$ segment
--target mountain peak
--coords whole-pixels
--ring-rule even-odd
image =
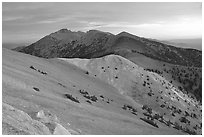
[[[79,32],[69,30],[65,28],[64,28],[62,29],[61,29],[55,32],[50,34],[49,36],[56,39],[57,40],[61,41],[63,43],[68,43],[74,40],[79,39],[83,34],[84,36],[84,32],[78,31]]]
[[[118,35],[133,35],[125,31],[120,32]]]
[[[137,36],[124,31],[116,35],[119,37],[123,36],[124,37],[129,37],[130,38],[140,40],[138,39],[142,38]]]
[[[90,30],[85,33],[102,33],[110,35],[114,35],[112,33],[108,32],[106,32],[98,30]]]
[[[61,29],[58,31],[56,32],[63,33],[72,32],[72,31],[65,28]]]
[[[85,33],[105,33],[105,32],[98,30],[90,30]]]
[[[127,36],[134,37],[132,36],[137,37],[139,36],[137,36],[124,31],[123,31],[120,33],[116,35],[123,36]]]

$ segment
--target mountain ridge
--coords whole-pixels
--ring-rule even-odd
[[[24,48],[18,49],[13,49],[15,50],[29,54],[37,56],[46,58],[61,57],[71,58],[75,57],[84,58],[94,58],[99,57],[110,54],[118,54],[123,56],[124,58],[126,54],[136,52],[155,59],[165,61],[169,63],[181,65],[186,66],[191,66],[200,67],[202,66],[201,57],[202,52],[198,50],[192,49],[188,49],[180,48],[169,45],[156,41],[136,36],[127,32],[122,32],[116,35],[109,33],[96,30],[90,30],[85,33],[81,32],[73,32],[67,29],[63,29],[51,34],[44,37],[38,41]],[[69,35],[63,35],[67,33]],[[56,37],[52,37],[53,34]]]

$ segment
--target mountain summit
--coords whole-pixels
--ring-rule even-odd
[[[54,33],[51,33],[49,36],[54,38],[60,41],[65,44],[74,40],[77,40],[78,39],[86,33],[82,32],[79,32],[81,31],[75,32],[74,32],[70,30],[66,29],[62,29]]]

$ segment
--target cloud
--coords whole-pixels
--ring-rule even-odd
[[[65,16],[66,17],[60,17],[43,20],[37,21],[34,23],[41,24],[49,24],[62,22],[68,20],[69,19],[71,18],[69,18]]]
[[[171,21],[161,20],[155,22],[149,23],[142,23],[138,24],[133,22],[104,22],[98,21],[100,22],[95,22],[81,21],[83,22],[85,27],[83,28],[84,30],[95,29],[104,30],[102,31],[116,30],[113,32],[117,32],[126,31],[131,32],[140,36],[148,37],[153,38],[164,39],[179,38],[183,38],[183,37],[187,38],[191,38],[200,37],[202,34],[202,29],[201,31],[202,25],[201,19],[200,17],[190,16],[175,16],[174,20]]]
[[[2,21],[6,22],[9,21],[13,21],[23,19],[26,17],[18,16],[20,17],[12,16],[3,16],[2,19]]]
[[[92,29],[98,29],[103,31],[107,31],[115,34],[122,31],[126,31],[140,36],[156,38],[179,37],[191,37],[201,35],[201,28],[202,23],[200,21],[202,17],[201,12],[201,7],[202,3],[133,3],[62,3],[7,3],[3,2],[2,7],[2,26],[4,38],[8,37],[13,40],[16,40],[15,34],[17,35],[23,32],[27,33],[27,37],[20,38],[26,40],[30,38],[29,35],[30,33],[37,32],[36,37],[43,35],[48,34],[62,28],[67,28],[72,30],[79,31],[77,30],[86,31]],[[13,34],[12,36],[9,34]]]
[[[40,3],[36,2],[32,3],[33,2],[3,2],[2,5],[2,10],[3,12],[18,11],[26,11],[35,10],[39,10],[47,7],[50,6],[54,5],[54,3],[47,3],[49,2],[45,3],[41,2]]]
[[[155,27],[159,27],[162,25],[158,23],[153,23],[149,24],[145,23],[141,24],[132,23],[124,22],[91,22],[85,21],[81,21],[79,22],[84,23],[86,27],[84,28],[89,29],[104,28],[148,28]]]

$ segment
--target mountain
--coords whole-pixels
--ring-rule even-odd
[[[20,49],[26,47],[26,45],[30,45],[27,43],[2,43],[2,48],[11,49],[15,49],[16,47],[18,51],[19,49],[20,46]]]
[[[178,47],[189,48],[193,48],[198,50],[202,50],[202,38],[199,38],[195,39],[175,39],[163,41],[163,42],[168,44],[177,46]]]
[[[52,58],[46,59],[2,48],[2,133],[5,134],[63,134],[92,134],[97,135],[101,134],[105,135],[118,134],[128,135],[132,134],[137,135],[151,135],[168,134],[172,135],[189,134],[202,134],[202,106],[200,102],[183,91],[177,87],[177,69],[182,78],[185,73],[189,74],[188,79],[193,79],[195,75],[197,76],[194,81],[198,86],[200,77],[201,69],[193,67],[189,67],[176,65],[151,58],[136,52],[132,52],[126,55],[128,59],[121,56],[112,54],[97,58],[86,59],[76,58]],[[101,33],[95,31],[86,33],[89,35],[97,33],[97,36],[101,35],[110,36],[117,39],[114,35]],[[175,78],[170,77],[173,73],[175,74]],[[90,39],[83,39],[88,43]],[[121,45],[116,43],[116,47],[119,45],[119,50]],[[197,86],[193,85],[193,88]]]
[[[46,36],[38,41],[24,48],[20,49],[13,49],[20,52],[45,58],[53,58],[57,57],[74,58],[78,57],[81,58],[94,58],[101,57],[106,55],[113,54],[120,55],[124,57],[131,53],[138,53],[151,58],[162,61],[178,65],[187,66],[202,67],[202,52],[198,50],[192,49],[188,49],[180,48],[169,45],[156,41],[149,39],[144,38],[133,35],[126,32],[122,32],[116,35],[106,32],[95,30],[91,30],[85,33],[79,32],[74,32],[64,29]]]
[[[26,47],[19,49],[20,48],[15,48],[15,50],[24,51],[26,53],[28,53],[36,56],[48,58],[53,57],[55,57],[59,54],[55,53],[57,52],[59,47],[63,47],[65,44],[73,41],[80,38],[80,37],[85,34],[82,32],[73,32],[69,30],[65,29],[62,29],[54,33],[51,33],[51,34],[44,37],[35,43],[32,44]]]

